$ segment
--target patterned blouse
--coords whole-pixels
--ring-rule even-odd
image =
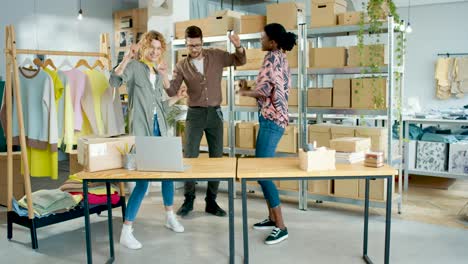
[[[281,127],[285,128],[288,124],[289,121],[288,116],[288,103],[289,89],[291,85],[291,76],[286,54],[279,50],[269,51],[266,55],[256,81],[256,92],[260,93],[262,97],[257,98],[257,100],[259,111],[265,119],[271,120]]]

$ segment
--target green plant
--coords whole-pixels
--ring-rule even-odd
[[[372,89],[374,101],[374,108],[380,109],[385,108],[385,95],[380,92],[377,88],[375,78],[380,71],[382,64],[381,58],[382,54],[382,35],[385,31],[384,23],[387,23],[387,18],[389,15],[393,17],[395,23],[399,23],[400,19],[395,6],[392,0],[371,0],[362,3],[363,10],[367,10],[367,13],[363,12],[361,15],[359,31],[357,37],[360,60],[361,74],[369,74],[374,78],[372,82]],[[403,65],[405,39],[404,32],[396,32],[396,42],[395,55],[397,68]],[[395,94],[397,99],[395,103],[396,109],[399,114],[401,113],[401,82],[402,74],[398,71],[394,71]],[[364,44],[365,35],[375,45],[365,46]]]

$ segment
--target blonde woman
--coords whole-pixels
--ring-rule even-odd
[[[120,87],[122,83],[126,83],[129,99],[129,129],[130,133],[136,136],[167,136],[168,125],[166,120],[169,107],[168,101],[164,101],[164,91],[163,86],[168,87],[169,83],[166,63],[161,60],[166,49],[166,43],[162,34],[156,31],[149,31],[143,35],[138,45],[132,45],[122,61],[111,74],[110,83],[113,87]],[[120,238],[120,243],[124,246],[131,249],[138,249],[142,248],[142,244],[134,237],[132,225],[135,219],[150,182],[146,181],[138,181],[128,201],[125,215],[125,219]],[[175,232],[183,232],[184,228],[178,220],[173,211],[173,202],[174,190],[173,181],[162,181],[162,192],[164,204],[166,212],[166,222],[165,226]],[[172,99],[176,100],[184,97],[186,93],[183,89]]]

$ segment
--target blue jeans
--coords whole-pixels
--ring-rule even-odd
[[[256,145],[256,157],[261,158],[274,157],[277,146],[284,132],[284,128],[281,127],[272,121],[264,118],[260,113],[259,116],[259,130]],[[270,208],[274,208],[280,205],[279,193],[273,181],[269,180],[258,181],[262,189],[264,196],[270,207]]]
[[[126,210],[126,219],[124,220],[130,221],[134,221],[142,202],[149,185],[149,181],[137,181],[134,189],[129,198]],[[164,206],[173,206],[174,190],[174,186],[173,181],[162,181],[162,190],[163,200]],[[157,116],[155,113],[154,117],[153,136],[161,136],[159,125],[157,121]]]

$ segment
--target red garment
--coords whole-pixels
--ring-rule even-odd
[[[91,205],[96,205],[107,204],[107,195],[97,195],[89,193],[88,194],[88,203]],[[115,205],[116,204],[119,202],[120,198],[118,192],[114,192],[114,194],[111,194],[111,204]],[[83,195],[83,192],[71,192],[69,193],[73,195],[77,195],[79,194]]]

